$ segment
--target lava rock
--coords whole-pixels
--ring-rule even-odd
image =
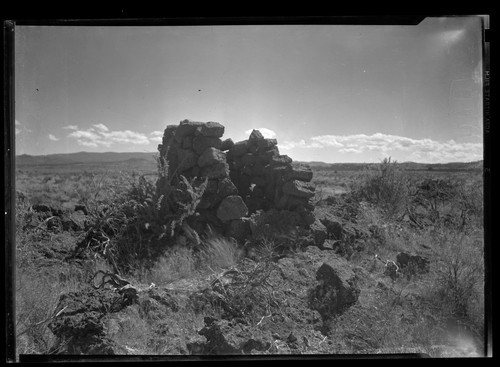
[[[210,147],[205,150],[198,159],[198,166],[202,168],[208,166],[220,163],[225,163],[226,161],[226,154],[220,150],[212,147]]]
[[[314,185],[306,183],[296,180],[286,182],[283,186],[283,192],[292,196],[301,197],[309,199],[315,195],[315,190]]]
[[[209,137],[213,137],[220,138],[224,133],[224,126],[217,122],[208,122],[206,123],[205,123],[199,127],[197,129],[201,135]]]
[[[312,308],[318,310],[324,319],[328,319],[332,317],[340,314],[357,302],[360,292],[360,290],[356,283],[356,276],[348,262],[341,258],[333,257],[321,265],[316,274],[316,278],[321,283],[313,290],[311,300]]]
[[[240,196],[232,195],[223,199],[219,206],[217,210],[217,217],[223,222],[227,222],[231,220],[238,219],[247,215],[248,213],[248,209],[242,198]]]

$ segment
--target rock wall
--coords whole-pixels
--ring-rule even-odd
[[[299,215],[305,227],[314,223],[313,206],[310,200],[314,195],[314,185],[310,184],[313,174],[309,166],[294,163],[288,155],[280,155],[276,139],[265,139],[258,130],[253,130],[248,139],[235,143],[231,139],[221,140],[225,130],[224,126],[216,122],[200,122],[189,120],[182,120],[179,125],[168,125],[165,130],[162,142],[158,147],[161,156],[167,160],[169,165],[169,178],[176,180],[180,174],[188,178],[208,178],[207,188],[198,207],[199,214],[195,222],[191,221],[194,229],[201,230],[208,224],[215,228],[222,229],[228,234],[243,233],[248,225],[244,218],[260,209],[266,211],[272,209],[292,211]]]

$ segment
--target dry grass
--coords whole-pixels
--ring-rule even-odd
[[[235,242],[221,236],[213,234],[202,241],[199,248],[193,248],[177,246],[166,250],[160,258],[149,268],[142,267],[134,276],[138,282],[148,284],[153,283],[159,286],[171,283],[181,279],[187,279],[205,275],[215,274],[236,265],[241,256],[241,252]]]

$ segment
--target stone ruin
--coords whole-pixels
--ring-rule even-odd
[[[197,208],[198,216],[188,219],[189,225],[197,231],[202,232],[207,228],[207,224],[228,236],[243,241],[251,228],[250,216],[258,211],[284,213],[295,218],[294,223],[307,229],[315,220],[313,213],[314,207],[310,201],[315,194],[314,185],[310,183],[313,173],[308,165],[294,163],[288,155],[280,155],[276,139],[267,139],[257,130],[253,130],[248,139],[234,143],[232,139],[221,140],[226,127],[216,122],[200,122],[189,120],[182,120],[179,125],[168,125],[164,132],[162,143],[158,147],[161,157],[168,161],[168,179],[177,180],[181,174],[188,179],[196,178],[201,180],[208,179],[208,184]]]

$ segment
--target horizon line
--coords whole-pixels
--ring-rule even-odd
[[[151,151],[118,152],[114,151],[99,152],[79,151],[78,152],[64,153],[57,153],[43,154],[37,155],[22,153],[24,154],[16,154],[14,158],[22,156],[41,157],[51,156],[56,155],[64,155],[79,154],[83,153],[88,154],[110,154],[108,153],[116,154],[159,154],[159,152]],[[397,159],[392,161],[402,164],[407,163],[423,164],[432,165],[444,164],[461,163],[469,163],[482,162],[485,160],[483,159],[471,161],[453,161],[436,163],[429,162],[407,161],[400,162]],[[327,162],[316,160],[309,161],[293,160],[294,162],[311,163],[336,164],[377,164],[377,162]]]

